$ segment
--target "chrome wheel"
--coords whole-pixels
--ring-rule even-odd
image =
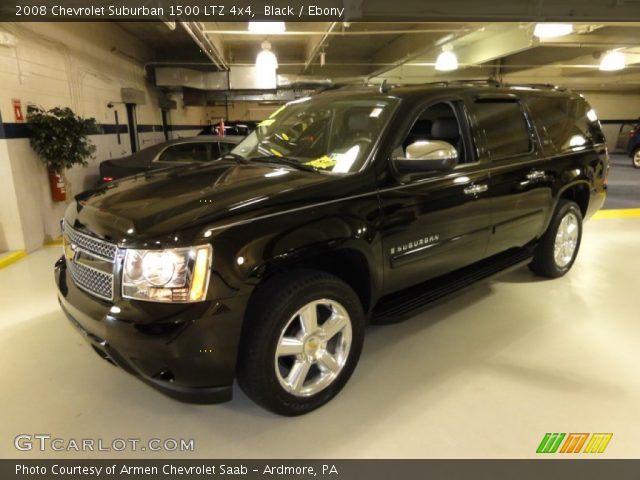
[[[331,385],[345,366],[352,343],[352,329],[350,316],[342,305],[333,300],[321,299],[306,304],[290,318],[281,333],[275,354],[275,370],[279,383],[289,393],[302,398],[314,395]]]
[[[554,259],[557,266],[563,268],[569,264],[573,258],[577,246],[579,235],[579,221],[576,215],[572,212],[568,212],[562,219],[558,227],[554,244]]]
[[[638,149],[634,152],[633,159],[633,163],[636,168],[640,168],[640,149]]]

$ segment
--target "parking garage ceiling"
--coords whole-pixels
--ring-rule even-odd
[[[640,23],[573,24],[573,33],[555,38],[540,39],[533,34],[535,23],[371,23],[307,22],[287,23],[284,33],[266,35],[249,32],[247,22],[177,24],[172,30],[165,24],[159,23],[121,23],[122,27],[153,47],[156,61],[165,65],[186,66],[200,70],[220,71],[239,66],[252,66],[264,40],[268,40],[278,59],[278,74],[331,79],[338,82],[388,81],[394,83],[412,83],[454,79],[479,79],[494,78],[514,83],[550,83],[583,90],[630,90],[640,88]],[[603,55],[612,50],[624,53],[627,63],[626,69],[615,72],[602,72],[598,67]],[[452,49],[457,55],[460,68],[451,72],[438,72],[434,67],[437,57],[444,49]]]

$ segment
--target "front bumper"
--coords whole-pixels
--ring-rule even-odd
[[[73,282],[63,257],[55,264],[55,278],[58,289],[58,299],[64,313],[100,356],[175,399],[192,403],[216,403],[231,400],[240,335],[247,299],[246,295],[227,299],[188,304],[163,304],[117,299],[113,302],[103,301],[77,288]]]

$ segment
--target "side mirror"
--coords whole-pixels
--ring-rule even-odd
[[[406,174],[418,173],[430,171],[444,171],[453,169],[458,163],[458,156],[456,148],[452,145],[446,142],[437,140],[420,140],[409,145],[406,149],[406,156],[393,158],[393,160],[399,172]]]

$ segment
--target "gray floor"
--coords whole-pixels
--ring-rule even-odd
[[[51,269],[60,247],[48,247],[0,271],[0,338],[2,391],[0,406],[3,415],[0,457],[25,458],[31,456],[124,458],[141,453],[16,452],[12,438],[19,433],[46,433],[65,438],[155,438],[174,437],[195,439],[195,452],[166,454],[173,457],[366,457],[434,457],[457,458],[482,457],[531,457],[545,432],[611,432],[615,434],[603,457],[638,457],[640,441],[640,370],[640,296],[637,289],[640,266],[640,218],[595,220],[587,224],[582,250],[573,271],[561,280],[539,281],[524,268],[493,282],[477,285],[402,324],[369,329],[363,357],[350,383],[333,402],[306,417],[290,419],[274,416],[253,405],[239,390],[231,403],[208,406],[183,405],[165,397],[98,358],[66,321],[56,304]]]
[[[606,209],[640,208],[640,170],[633,167],[631,159],[627,156],[622,154],[611,155],[610,164],[610,171],[608,181],[608,197],[604,207]]]

